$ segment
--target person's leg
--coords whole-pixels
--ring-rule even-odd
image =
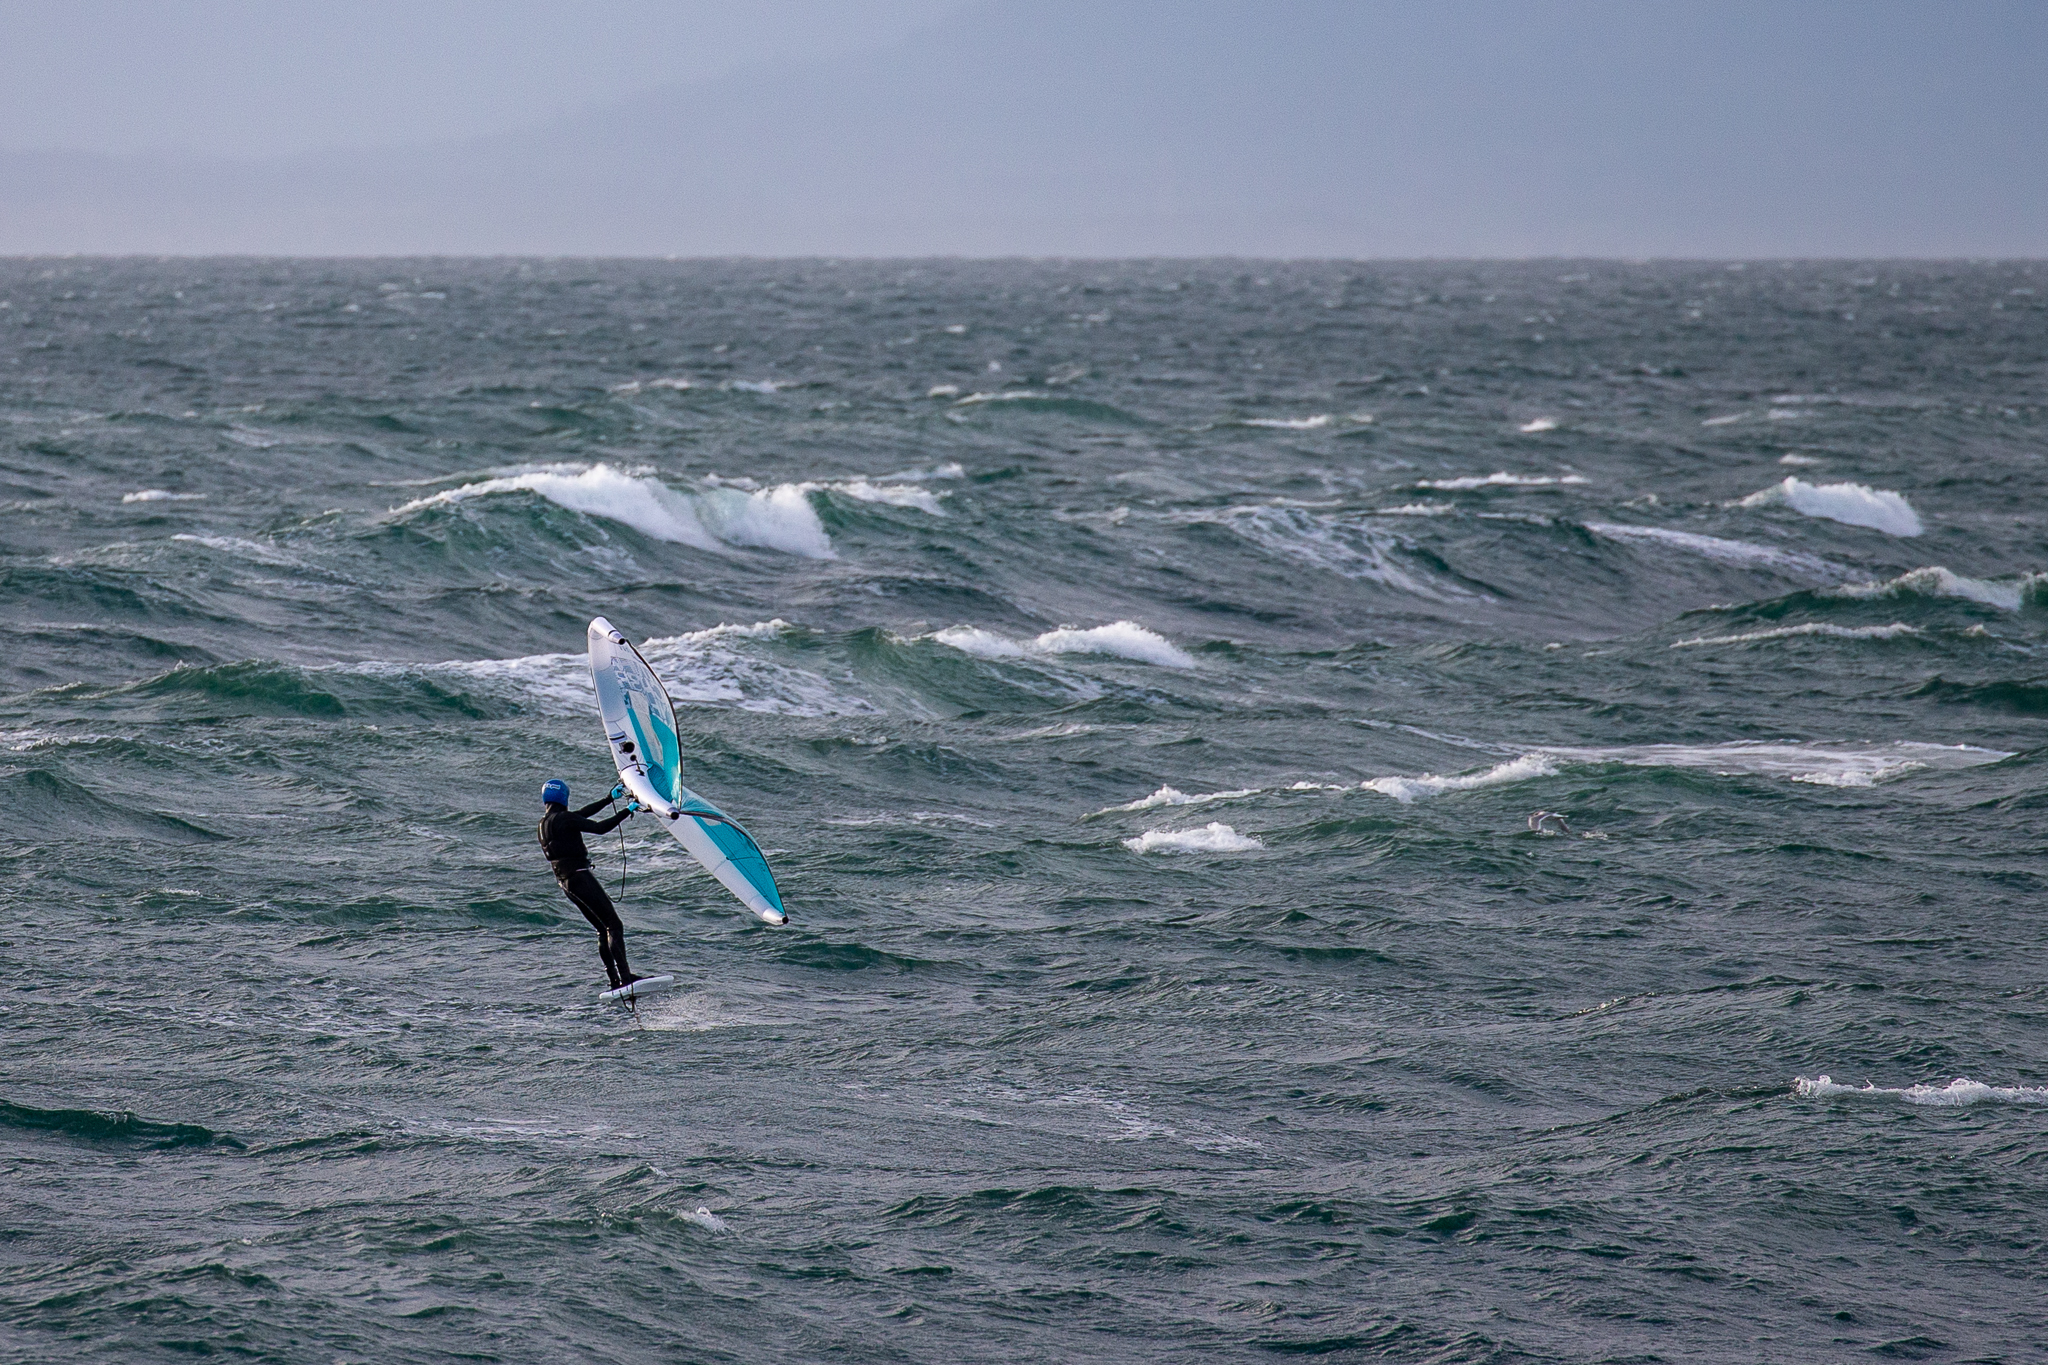
[[[611,984],[615,989],[636,979],[627,965],[622,923],[602,885],[589,870],[580,870],[561,882],[564,891],[598,933],[600,956]]]

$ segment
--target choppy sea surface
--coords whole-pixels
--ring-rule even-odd
[[[1352,1359],[1425,1362],[2032,1361],[2048,1336],[2048,924],[2048,265],[70,261],[0,261],[0,763],[11,812],[0,846],[0,1357],[10,1361],[901,1361]],[[581,644],[597,613],[639,640],[676,699],[694,785],[750,826],[779,872],[793,924],[761,926],[656,829],[594,842],[638,967],[681,982],[637,1013],[603,1005],[594,936],[554,887],[532,837],[543,778],[593,798],[611,782]]]

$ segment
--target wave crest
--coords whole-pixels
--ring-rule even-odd
[[[1745,497],[1732,505],[1747,508],[1784,504],[1805,515],[1868,528],[1903,537],[1919,536],[1924,528],[1917,512],[1900,493],[1849,482],[1815,485],[1789,475],[1783,481]]]

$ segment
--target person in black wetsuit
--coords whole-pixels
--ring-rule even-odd
[[[569,788],[561,779],[550,779],[541,790],[545,809],[538,828],[538,840],[564,893],[598,932],[600,956],[614,990],[642,978],[628,967],[622,922],[593,869],[582,835],[608,833],[631,816],[638,807],[635,802],[603,821],[588,818],[624,794],[623,788],[614,788],[611,794],[575,811],[568,808]]]

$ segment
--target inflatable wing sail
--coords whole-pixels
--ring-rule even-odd
[[[681,781],[681,748],[671,701],[642,655],[601,616],[591,622],[588,633],[591,667],[604,727],[622,782],[698,861],[766,923],[780,925],[787,918],[775,880],[756,842],[735,822]]]

